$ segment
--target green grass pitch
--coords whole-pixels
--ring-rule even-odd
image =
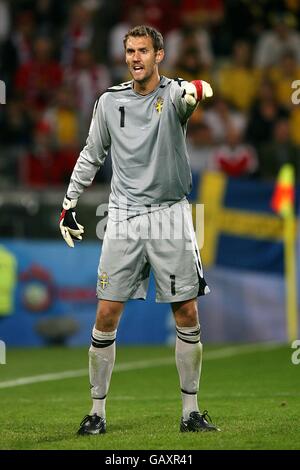
[[[81,419],[90,410],[89,385],[87,370],[87,348],[53,348],[7,351],[7,365],[0,365],[0,398],[1,408],[0,449],[72,449],[135,450],[140,449],[161,450],[224,449],[300,449],[300,365],[293,365],[291,361],[292,350],[289,346],[271,345],[239,345],[241,346],[205,347],[199,402],[202,410],[207,409],[215,422],[223,431],[219,433],[179,433],[179,423],[181,412],[181,401],[173,347],[118,347],[116,364],[107,401],[107,435],[77,437],[76,432]],[[27,383],[20,384],[16,381],[23,377]]]

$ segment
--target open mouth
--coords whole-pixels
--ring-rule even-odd
[[[143,68],[142,66],[136,66],[138,65],[134,66],[133,65],[133,70],[136,72],[140,72],[144,69]]]

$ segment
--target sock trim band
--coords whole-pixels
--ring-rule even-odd
[[[182,335],[187,336],[198,336],[196,335],[200,334],[200,327],[199,327],[195,330],[191,332],[183,332],[180,328],[176,327],[176,331]]]
[[[111,345],[115,342],[115,339],[109,340],[97,340],[97,339],[93,337],[93,335],[91,336],[92,342],[91,340],[92,346],[94,346],[96,348],[103,348],[107,347]]]
[[[190,341],[182,338],[177,335],[178,339],[179,339],[184,342],[190,344],[196,344],[200,342],[200,339],[195,341]]]
[[[94,400],[101,400],[105,399],[107,395],[102,396],[104,397],[90,397]]]
[[[177,337],[182,341],[186,343],[193,344],[199,343],[200,341],[200,326],[199,324],[194,327],[180,327],[176,326]]]
[[[189,395],[195,395],[199,392],[197,391],[193,392],[189,392],[183,389],[181,389],[181,392]]]

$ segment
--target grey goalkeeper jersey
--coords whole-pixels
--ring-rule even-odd
[[[132,81],[108,89],[96,102],[86,145],[81,152],[73,171],[67,193],[71,199],[77,199],[92,182],[96,173],[110,151],[113,171],[109,204],[110,213],[122,208],[132,214],[146,206],[164,204],[172,204],[184,198],[191,191],[191,174],[185,139],[187,121],[195,108],[188,105],[182,97],[182,80],[173,80],[162,76],[160,82],[154,91],[144,96],[133,91]]]

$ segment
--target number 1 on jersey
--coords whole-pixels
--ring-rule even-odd
[[[120,128],[125,127],[125,108],[124,106],[120,106],[119,108],[120,114]]]

